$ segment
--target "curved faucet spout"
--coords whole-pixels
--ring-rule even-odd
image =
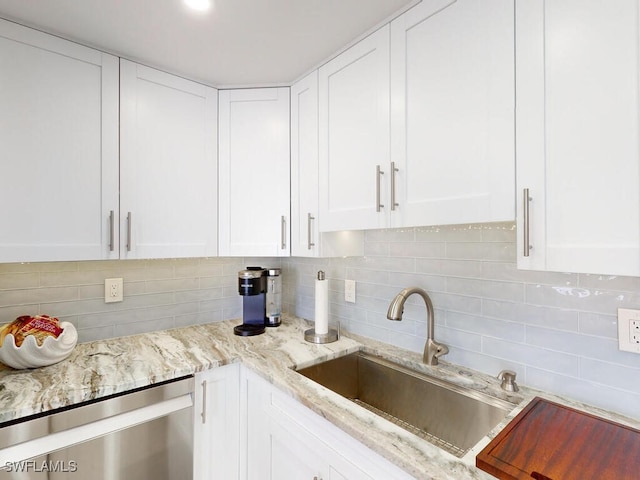
[[[421,296],[425,303],[427,312],[427,340],[425,346],[423,357],[424,364],[433,365],[437,365],[439,357],[448,353],[448,346],[435,342],[434,337],[435,322],[434,319],[434,311],[432,302],[426,291],[418,287],[408,287],[399,292],[392,301],[388,309],[387,318],[390,320],[401,321],[405,302],[410,295],[417,294]]]

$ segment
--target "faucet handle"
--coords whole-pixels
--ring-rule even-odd
[[[503,370],[498,374],[497,378],[502,381],[501,385],[501,389],[512,392],[516,392],[520,389],[515,381],[516,377],[516,372],[509,370]]]
[[[436,345],[438,346],[437,350],[435,354],[436,357],[441,357],[439,356],[445,355],[449,353],[449,349],[447,345],[439,343]]]

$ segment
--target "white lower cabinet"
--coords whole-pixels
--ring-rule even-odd
[[[239,438],[240,426],[239,378],[240,364],[231,364],[199,373],[195,377],[194,426],[194,480],[229,480],[239,478],[239,455],[240,445]]]
[[[248,480],[408,480],[413,478],[330,423],[269,383],[255,373],[241,368],[241,441],[240,478]]]

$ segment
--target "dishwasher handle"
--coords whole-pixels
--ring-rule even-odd
[[[184,409],[193,407],[193,400],[190,393],[177,397],[89,423],[58,432],[53,433],[31,440],[7,447],[0,450],[0,471],[7,468],[7,464],[13,464],[82,443],[156,419]]]

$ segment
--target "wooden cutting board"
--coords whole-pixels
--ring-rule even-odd
[[[640,431],[602,418],[536,397],[476,456],[476,466],[502,480],[529,479],[544,480],[640,480]]]

